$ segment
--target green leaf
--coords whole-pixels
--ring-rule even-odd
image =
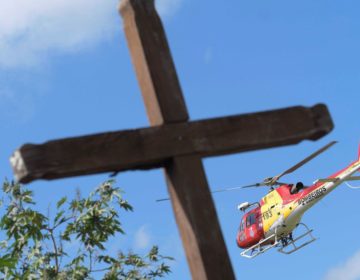
[[[46,215],[36,210],[32,191],[28,190],[19,184],[4,182],[3,188],[7,198],[4,205],[5,210],[0,219],[0,227],[7,239],[0,243],[0,278],[4,276],[4,279],[26,279],[89,280],[95,277],[92,272],[96,271],[96,278],[102,274],[102,279],[157,279],[164,276],[171,271],[166,262],[172,258],[160,255],[157,245],[153,247],[147,256],[142,256],[132,252],[120,252],[114,256],[108,252],[109,241],[113,237],[117,238],[124,233],[120,219],[120,211],[133,211],[132,207],[122,196],[122,191],[114,185],[115,181],[107,181],[99,186],[84,199],[78,193],[67,207],[63,207],[67,201],[66,197],[61,198],[56,204],[56,213],[52,228]],[[65,252],[65,248],[72,248]]]
[[[4,268],[10,268],[10,269],[15,267],[17,263],[18,259],[10,256],[8,255],[4,255],[6,256],[0,257],[0,270],[2,270]]]
[[[67,197],[62,197],[57,203],[57,208],[59,208],[67,201]]]
[[[56,216],[55,217],[54,222],[55,226],[61,217],[62,218],[65,212],[63,209],[62,211],[58,212]],[[62,219],[60,222],[59,224],[61,224],[61,221],[63,222],[66,220]]]

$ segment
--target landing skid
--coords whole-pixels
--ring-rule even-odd
[[[294,239],[292,236],[292,233],[284,237],[282,236],[277,236],[276,232],[268,237],[262,240],[258,243],[244,250],[240,254],[241,256],[252,259],[274,247],[281,247],[277,250],[281,253],[286,254],[290,254],[315,241],[317,239],[313,237],[312,232],[313,230],[308,228],[305,224],[302,223],[298,224],[305,227],[306,231],[302,234]],[[309,239],[301,244],[297,244],[298,240],[308,237]],[[293,249],[286,250],[290,248]]]
[[[308,228],[305,224],[301,223],[298,225],[302,225],[305,227],[306,231],[301,235],[294,239],[293,238],[285,237],[281,239],[281,245],[280,249],[278,249],[279,252],[285,254],[290,254],[313,242],[317,239],[312,235],[313,230]],[[309,239],[298,246],[297,242],[301,239],[305,238],[308,237]],[[288,250],[287,249],[291,248],[292,246],[292,249]]]
[[[280,243],[278,242],[276,234],[273,234],[268,237],[262,240],[260,240],[260,242],[254,245],[247,249],[244,250],[239,254],[243,257],[250,258],[250,259],[254,258],[259,255],[278,245]],[[274,242],[269,244],[273,239],[275,240]]]

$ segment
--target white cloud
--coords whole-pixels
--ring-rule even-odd
[[[21,122],[26,122],[36,111],[36,99],[39,95],[32,92],[39,91],[36,86],[35,91],[32,82],[27,86],[27,90],[22,92],[15,89],[23,87],[23,76],[28,74],[31,66],[31,75],[30,80],[34,81],[34,66],[38,67],[35,73],[41,77],[41,84],[48,83],[44,77],[49,69],[44,66],[50,56],[77,52],[94,47],[98,44],[112,38],[116,34],[121,32],[121,22],[118,7],[119,0],[0,0],[0,70],[2,74],[0,81],[0,121],[7,119],[16,119]],[[178,9],[182,0],[155,0],[162,16],[173,16]],[[12,77],[9,73],[15,73]]]
[[[60,52],[73,52],[93,45],[111,36],[120,23],[116,18],[118,16],[116,6],[118,5],[116,0],[21,0],[0,0],[0,67],[19,67],[30,66],[38,64],[51,51]]]
[[[45,59],[47,55],[55,53],[65,53],[77,51],[93,46],[98,43],[109,38],[120,29],[120,21],[117,9],[118,4],[118,0],[0,0],[0,68],[10,68],[27,67],[37,65]],[[182,0],[156,0],[157,9],[162,16],[172,16],[179,8]]]
[[[179,9],[183,0],[156,0],[156,8],[160,15],[163,16],[173,16]]]
[[[329,270],[324,279],[325,280],[359,280],[360,278],[360,251],[358,251],[344,263],[336,267]]]
[[[151,237],[146,225],[143,225],[137,230],[135,234],[134,247],[136,249],[141,249],[139,250],[145,249],[149,246],[151,239]]]

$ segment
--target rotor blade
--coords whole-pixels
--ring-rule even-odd
[[[315,152],[298,163],[290,168],[279,175],[276,176],[272,179],[276,179],[273,181],[276,181],[285,175],[293,172],[314,158],[328,149],[332,146],[337,143],[337,141],[333,141],[328,144]]]
[[[168,198],[157,199],[156,202],[159,202],[166,201],[170,200],[169,196]]]
[[[265,184],[261,183],[255,183],[257,184],[245,185],[247,186],[242,186],[227,188],[218,189],[213,191],[210,192],[212,193],[216,193],[230,191],[245,188],[255,187],[266,186]],[[160,202],[170,200],[170,198],[164,198],[160,199],[157,199],[156,202]]]
[[[348,178],[344,181],[351,181],[360,180],[360,176],[353,176]]]
[[[250,186],[241,186],[229,188],[219,189],[212,191],[210,192],[213,193],[223,192],[230,191],[240,189],[247,187],[251,187],[251,186],[255,187],[257,185],[252,185]]]
[[[213,191],[211,191],[211,193],[215,193],[220,192],[230,191],[238,189],[248,188],[255,187],[265,186],[265,184],[263,183],[256,183],[254,184],[248,185],[235,187],[227,188],[218,189]]]

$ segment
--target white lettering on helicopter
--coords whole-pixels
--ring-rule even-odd
[[[298,202],[299,206],[301,203],[303,206],[320,197],[327,191],[325,187],[322,187],[322,188],[315,191],[311,193],[305,197],[299,200]]]

